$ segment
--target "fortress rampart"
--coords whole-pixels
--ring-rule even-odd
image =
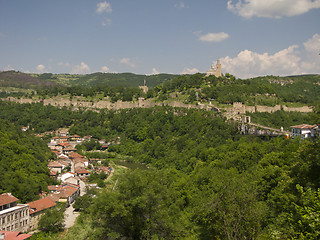
[[[153,100],[140,98],[136,101],[128,102],[118,101],[114,103],[104,99],[96,102],[88,101],[82,101],[79,97],[75,97],[70,100],[70,99],[63,98],[59,97],[50,99],[39,100],[25,99],[23,98],[19,99],[12,97],[2,98],[2,100],[7,101],[11,101],[19,103],[43,102],[44,105],[50,105],[58,107],[70,107],[77,108],[100,109],[109,109],[116,110],[130,108],[135,108],[139,107],[144,108],[150,108],[156,106],[160,106],[167,105],[173,107],[191,108],[200,109],[211,110],[216,107],[212,105],[204,104],[186,104],[178,101],[174,101],[154,102]],[[247,106],[240,102],[233,102],[233,108],[226,110],[235,114],[244,114],[247,112],[253,113],[256,112],[267,112],[271,113],[280,110],[289,111],[306,112],[304,113],[312,112],[312,108],[308,106],[298,107],[288,107],[284,105],[277,105],[273,107],[257,105],[258,106]]]

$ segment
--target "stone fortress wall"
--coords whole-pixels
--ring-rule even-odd
[[[247,112],[253,113],[256,112],[266,112],[271,113],[279,110],[283,110],[289,112],[293,111],[300,112],[306,112],[304,113],[312,112],[312,107],[307,106],[299,107],[288,107],[284,105],[277,105],[273,107],[267,106],[263,106],[259,105],[255,106],[247,106],[244,104],[240,102],[236,102],[234,103],[233,104],[233,111],[237,112],[240,114],[244,114]]]
[[[104,99],[96,102],[91,102],[81,101],[80,97],[75,97],[71,100],[64,98],[56,98],[40,100],[24,99],[23,98],[19,99],[11,97],[6,98],[2,98],[2,100],[11,101],[21,103],[43,102],[44,105],[50,105],[58,107],[72,107],[75,109],[79,108],[98,109],[108,109],[117,110],[129,108],[135,108],[139,107],[144,108],[150,108],[156,106],[163,106],[165,105],[173,107],[191,108],[200,109],[212,110],[213,109],[220,109],[210,104],[186,104],[178,101],[174,101],[154,102],[153,100],[140,98],[136,101],[132,102],[128,102],[118,101],[114,103]],[[247,112],[253,113],[256,112],[267,112],[271,113],[278,110],[304,112],[312,112],[312,108],[308,106],[298,107],[288,107],[284,105],[277,105],[273,107],[257,105],[258,106],[247,106],[240,102],[234,102],[232,108],[224,109],[219,110],[226,110],[235,114],[244,114]]]

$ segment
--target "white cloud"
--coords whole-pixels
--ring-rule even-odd
[[[284,16],[290,17],[291,16],[300,15],[305,13],[311,10],[311,9],[320,8],[320,0],[236,0],[236,3],[233,3],[233,0],[228,0],[227,7],[229,10],[245,18],[250,18],[254,16],[258,17],[275,18],[280,18]]]
[[[177,8],[182,8],[180,9],[185,8],[186,8],[186,6],[184,2],[180,1],[180,2],[175,4],[174,7]]]
[[[133,68],[134,66],[135,68],[136,64],[132,62],[130,58],[122,58],[121,60],[120,58],[120,63],[126,65],[127,65]]]
[[[218,32],[220,33],[210,33],[202,35],[199,38],[199,40],[205,42],[220,42],[228,38],[229,36],[229,34],[222,32]]]
[[[97,4],[97,7],[96,12],[100,14],[105,13],[110,13],[112,12],[112,8],[110,3],[105,1],[103,2],[101,2]]]
[[[160,73],[156,68],[152,68],[152,73],[149,75],[156,75]]]
[[[196,68],[184,68],[182,72],[180,73],[183,74],[194,74],[199,72],[200,71]]]
[[[317,54],[317,56],[320,52],[320,35],[318,34],[314,34],[312,38],[308,40],[304,43],[304,46],[307,52]]]
[[[320,71],[320,35],[318,34],[314,34],[312,38],[308,40],[303,44],[306,51],[306,58],[302,63],[302,69],[309,73],[319,73]]]
[[[43,73],[45,70],[45,66],[43,64],[39,64],[39,66],[38,64],[36,68],[38,72],[39,73]]]
[[[85,74],[90,73],[90,68],[85,62],[81,62],[80,65],[73,66],[71,72],[71,74]]]
[[[292,45],[287,48],[277,52],[272,55],[265,53],[261,54],[248,50],[241,51],[235,58],[227,57],[221,59],[222,69],[223,72],[228,72],[242,78],[247,78],[262,75],[282,75],[301,74],[302,70],[300,66],[301,58],[297,55],[299,54],[297,45]]]
[[[105,73],[110,72],[110,71],[109,67],[105,66],[102,66],[100,70],[100,72]]]

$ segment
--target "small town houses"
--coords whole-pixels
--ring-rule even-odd
[[[48,162],[48,167],[50,170],[50,177],[60,181],[61,185],[48,186],[48,193],[43,193],[40,195],[41,199],[25,204],[18,204],[18,199],[9,193],[0,194],[0,239],[13,239],[28,239],[31,235],[21,233],[37,229],[39,220],[46,210],[55,206],[60,202],[65,203],[67,207],[74,202],[76,198],[80,195],[80,181],[89,177],[91,172],[110,174],[111,168],[109,167],[101,166],[101,159],[93,159],[90,161],[85,157],[76,152],[75,146],[85,141],[90,141],[91,136],[81,137],[77,135],[69,136],[68,129],[63,129],[54,133],[56,136],[52,138],[48,145],[52,152],[56,154],[57,160]],[[107,147],[110,143],[99,141]],[[54,134],[51,132],[43,134]]]
[[[292,132],[292,137],[299,137],[302,139],[313,138],[317,136],[319,137],[320,135],[320,124],[311,125],[307,124],[300,124],[302,125],[291,126]]]

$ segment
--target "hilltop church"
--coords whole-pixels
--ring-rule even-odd
[[[217,60],[216,66],[214,68],[213,64],[210,69],[207,71],[206,76],[206,77],[212,75],[214,75],[216,77],[220,77],[222,76],[221,69],[221,65],[220,60]]]

